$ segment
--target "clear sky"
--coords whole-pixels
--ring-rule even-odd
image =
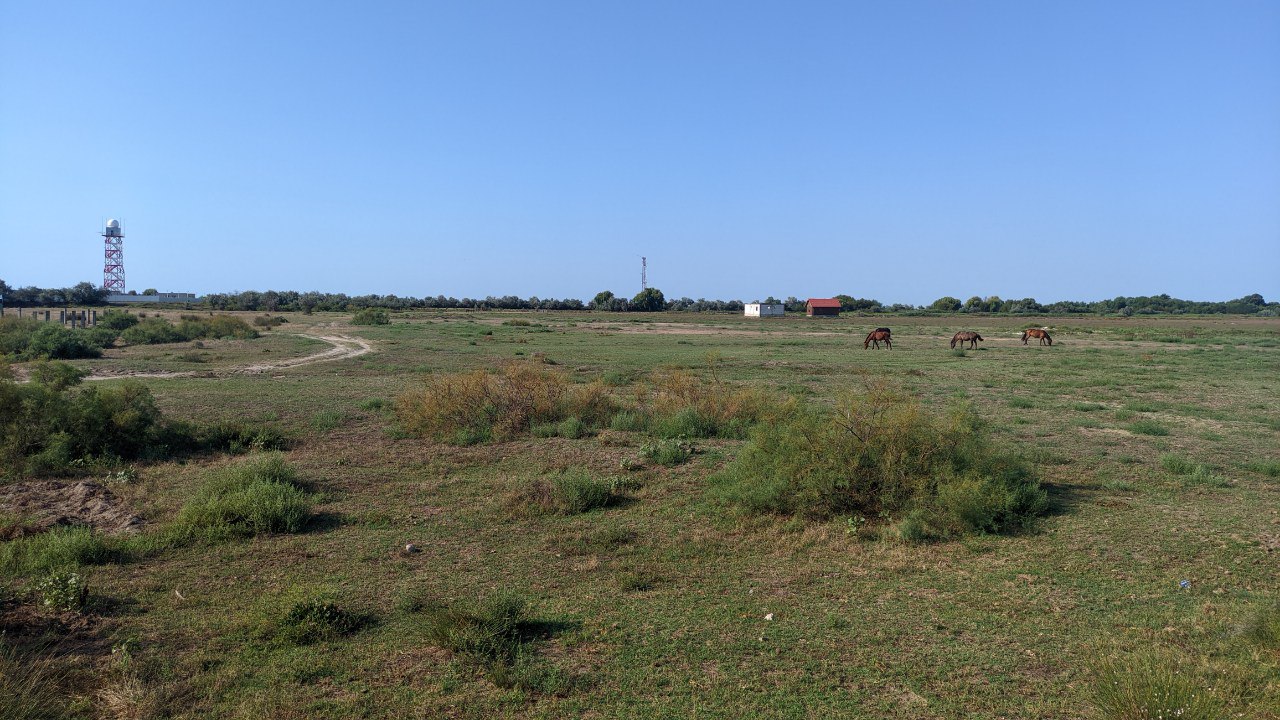
[[[60,286],[102,278],[101,222],[122,217],[129,288],[197,292],[280,289],[412,295],[580,297],[638,292],[640,255],[648,255],[650,282],[671,297],[742,299],[846,293],[888,302],[928,303],[941,295],[1083,300],[1164,292],[1190,299],[1221,300],[1255,292],[1280,300],[1280,1],[1054,2],[759,2],[667,1],[497,2],[92,2],[0,2],[0,277],[13,285]]]

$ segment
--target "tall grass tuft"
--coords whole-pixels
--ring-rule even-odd
[[[200,538],[214,541],[269,532],[291,533],[300,531],[311,517],[310,499],[299,483],[296,472],[279,454],[271,454],[241,462],[218,473],[204,483],[178,513],[173,533],[176,539]]]
[[[954,536],[974,532],[1008,532],[1023,528],[1048,509],[1047,495],[1022,462],[993,450],[977,417],[967,405],[953,404],[943,413],[929,412],[914,398],[885,385],[871,385],[865,393],[843,395],[833,413],[809,408],[781,422],[758,426],[740,457],[715,479],[715,492],[723,499],[753,512],[768,512],[822,519],[840,516],[893,516],[908,522],[903,534],[913,539]]]
[[[618,484],[613,478],[596,478],[584,469],[570,469],[554,475],[534,478],[518,489],[515,498],[516,507],[550,514],[571,515],[606,507],[618,499],[616,488]]]
[[[25,575],[35,573],[46,573],[82,565],[93,565],[107,563],[116,557],[116,550],[108,540],[88,527],[74,526],[70,527],[57,527],[46,532],[21,538],[0,544],[0,573],[7,575]]]
[[[21,653],[0,634],[0,717],[27,720],[55,720],[66,717],[66,696],[61,687],[66,675],[55,667],[52,657]]]
[[[1098,665],[1093,704],[1099,716],[1111,720],[1141,720],[1163,718],[1183,720],[1216,720],[1222,717],[1222,703],[1210,693],[1206,685],[1172,661],[1152,655],[1137,655],[1122,659],[1108,659]]]

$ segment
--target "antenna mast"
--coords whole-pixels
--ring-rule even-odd
[[[642,256],[642,264],[641,279],[642,291],[647,289],[647,257]]]

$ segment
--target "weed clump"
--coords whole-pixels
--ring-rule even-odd
[[[675,467],[688,461],[695,452],[694,445],[682,436],[669,439],[660,438],[644,444],[640,447],[640,453],[644,458],[667,467]]]
[[[740,457],[716,479],[716,491],[723,499],[753,512],[767,512],[822,519],[840,516],[900,517],[899,533],[907,540],[954,537],[968,533],[1009,532],[1024,528],[1048,509],[1047,495],[1020,460],[993,451],[975,414],[966,405],[954,404],[941,414],[930,413],[916,399],[885,386],[871,386],[865,394],[843,396],[834,412],[806,410],[780,422],[758,426]]]
[[[280,455],[273,454],[243,462],[222,471],[204,483],[178,513],[174,533],[175,539],[201,538],[215,541],[264,533],[294,533],[300,531],[311,517],[310,497],[299,483],[296,472]]]
[[[79,573],[69,570],[55,570],[36,583],[36,590],[39,594],[44,606],[67,612],[79,612],[87,606],[89,598],[89,588]]]
[[[564,515],[578,514],[605,507],[617,501],[619,482],[612,478],[595,478],[584,469],[567,470],[552,476],[535,478],[518,489],[515,498],[516,507],[531,509],[542,513]]]
[[[526,615],[524,599],[510,592],[502,592],[469,608],[454,608],[446,605],[425,607],[422,602],[415,603],[412,611],[423,613],[425,635],[432,645],[455,653],[460,659],[481,669],[497,687],[553,694],[565,693],[573,685],[567,674],[539,660],[531,647],[534,640],[544,634],[539,625]]]

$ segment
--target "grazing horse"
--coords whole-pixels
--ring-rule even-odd
[[[892,349],[891,334],[887,329],[878,329],[868,334],[864,342],[864,349],[867,349],[873,342],[878,350],[880,346],[879,344],[882,340],[890,350]]]
[[[977,342],[984,340],[979,333],[970,331],[963,331],[955,334],[951,341],[951,347],[953,350],[958,342],[962,345],[966,342],[970,342],[970,349],[976,349]]]
[[[1031,328],[1024,331],[1021,337],[1022,342],[1025,346],[1030,338],[1038,338],[1040,345],[1052,345],[1052,339],[1047,331],[1037,328]]]

